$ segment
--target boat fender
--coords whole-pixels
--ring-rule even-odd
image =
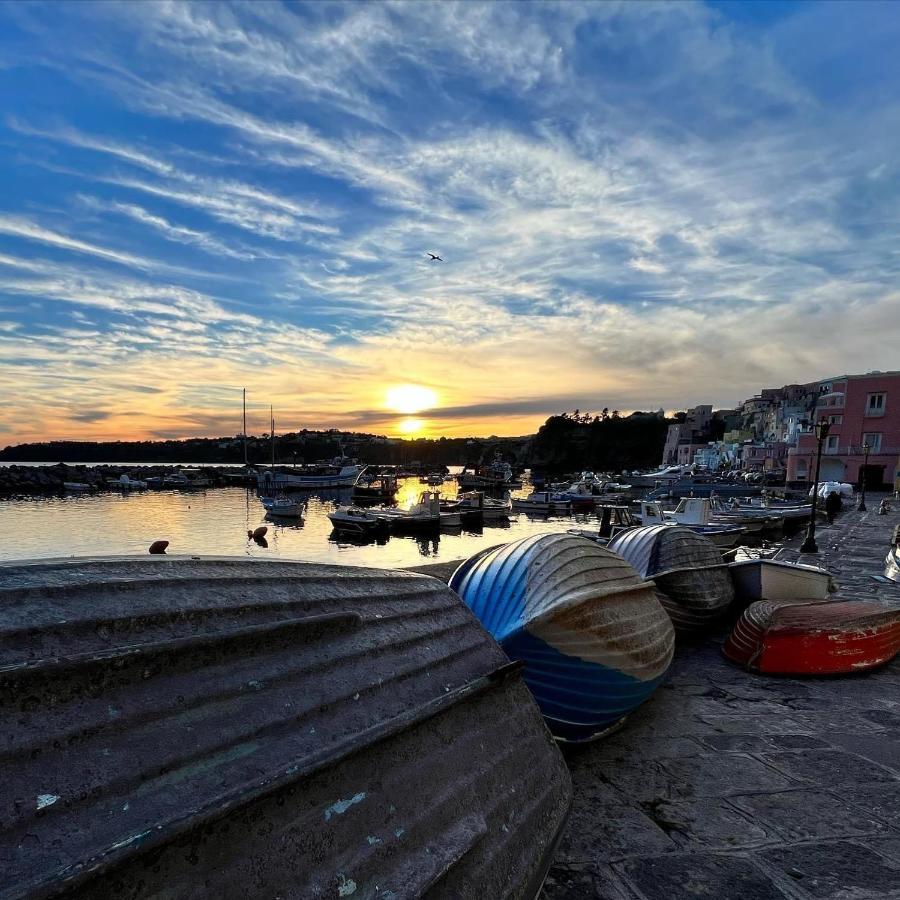
[[[265,537],[268,530],[266,526],[259,526],[251,532],[250,531],[250,536],[255,540],[259,540]]]
[[[149,553],[154,555],[165,554],[167,548],[170,542],[166,540],[157,540],[152,543],[149,548]]]

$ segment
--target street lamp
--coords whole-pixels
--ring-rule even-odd
[[[811,512],[806,537],[800,548],[801,553],[817,553],[818,549],[815,538],[818,490],[822,449],[823,444],[830,430],[830,424],[823,417],[815,426],[815,434],[817,441],[817,453],[814,486]]]
[[[860,481],[861,490],[859,503],[857,507],[858,511],[866,511],[865,497],[866,489],[866,479],[868,459],[871,448],[867,441],[862,446],[864,453],[864,463],[861,474]]]

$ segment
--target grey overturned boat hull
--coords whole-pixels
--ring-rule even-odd
[[[568,773],[519,674],[457,596],[436,580],[404,573],[291,563],[145,558],[125,560],[78,560],[0,566],[0,668],[4,770],[9,797],[0,829],[0,855],[5,861],[0,897],[305,897],[529,897],[537,894],[572,798]]]

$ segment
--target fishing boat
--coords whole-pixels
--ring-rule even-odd
[[[460,565],[449,582],[510,657],[525,662],[524,676],[553,734],[561,741],[582,742],[603,736],[621,725],[627,716],[650,697],[672,663],[675,633],[651,583],[645,582],[623,559],[592,542],[569,534],[542,534],[485,550]]]
[[[828,599],[831,584],[830,572],[822,568],[765,555],[757,550],[740,548],[735,560],[729,563],[729,568],[738,598],[743,601],[769,600]]]
[[[487,497],[482,491],[461,492],[457,498],[462,512],[469,509],[479,511],[484,521],[494,521],[508,519],[512,513],[512,504],[508,497],[504,500]]]
[[[633,566],[642,577],[653,580],[661,593],[660,601],[680,634],[697,632],[719,621],[725,614],[734,598],[734,590],[727,565],[718,549],[708,538],[682,526],[650,525],[625,531],[609,542],[609,549],[619,554]]]
[[[537,897],[573,796],[567,768],[523,682],[521,666],[511,663],[456,595],[436,579],[396,572],[288,562],[148,556],[128,559],[75,559],[0,565],[0,663],[5,701],[0,718],[6,783],[14,787],[0,834],[4,897],[376,897]]]
[[[597,495],[594,491],[592,483],[586,480],[580,480],[554,490],[554,499],[570,503],[572,510],[590,510],[594,508]]]
[[[417,502],[408,509],[382,508],[371,510],[372,515],[395,531],[408,531],[444,527],[459,527],[462,523],[462,514],[452,511],[442,512],[440,493],[435,491],[422,491]]]
[[[513,510],[536,513],[546,515],[569,515],[572,511],[572,505],[570,501],[561,499],[553,491],[536,491],[523,498],[512,498],[512,504]]]
[[[362,477],[353,487],[352,496],[353,502],[390,502],[396,494],[398,489],[398,483],[396,475],[390,474],[381,474],[363,482]]]
[[[670,513],[664,511],[659,501],[641,501],[640,525],[653,525],[660,524],[686,527],[710,539],[718,548],[732,548],[747,530],[744,526],[735,524],[714,523],[710,521],[710,501],[704,498],[688,498],[680,501],[675,511]]]
[[[514,482],[514,474],[510,464],[503,459],[502,455],[498,452],[491,463],[471,472],[465,467],[457,476],[457,482],[460,488],[484,488],[488,489],[507,488],[515,486],[521,486],[520,482]]]
[[[858,673],[887,663],[900,652],[900,605],[888,605],[869,600],[796,602],[763,600],[753,603],[743,613],[723,646],[723,654],[734,662],[760,673],[787,675],[829,675]]]
[[[387,523],[377,517],[368,509],[352,505],[348,506],[341,506],[327,514],[329,519],[336,530],[347,533],[361,535],[368,535],[387,530]]]

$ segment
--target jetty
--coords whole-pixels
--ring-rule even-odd
[[[732,664],[720,652],[729,627],[725,624],[705,637],[677,644],[671,672],[652,698],[629,718],[624,729],[604,740],[566,753],[574,788],[573,810],[544,887],[544,899],[605,898],[612,900],[662,900],[692,896],[781,900],[788,898],[897,897],[900,883],[900,657],[881,669],[852,677],[799,679],[756,675]],[[821,553],[802,557],[832,570],[840,597],[900,602],[900,585],[881,578],[892,531],[900,522],[900,504],[893,502],[893,513],[879,516],[875,502],[867,512],[848,511],[816,532]],[[448,578],[454,564],[419,567],[420,572]],[[800,546],[802,534],[787,544]]]

